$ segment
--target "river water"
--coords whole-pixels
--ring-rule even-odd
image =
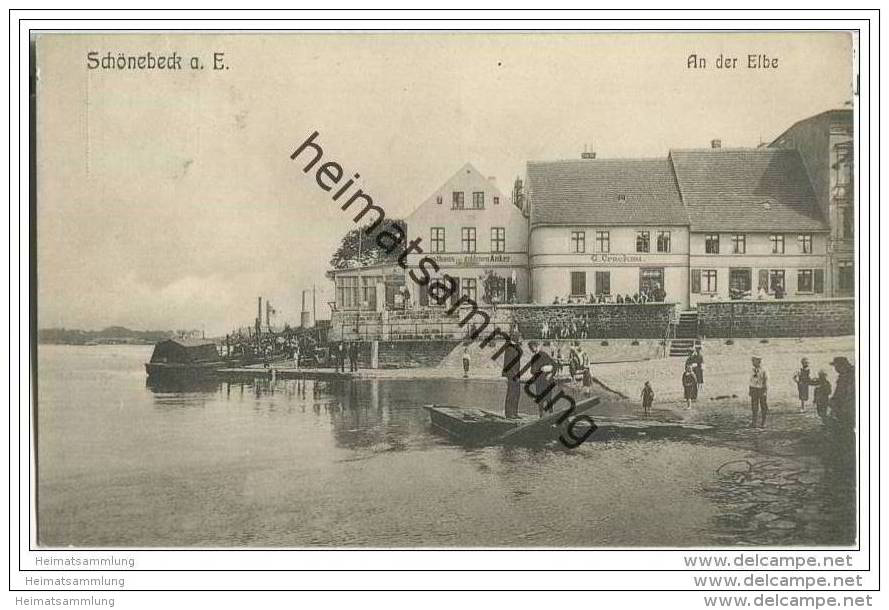
[[[150,357],[151,346],[43,346],[39,346],[38,460],[38,540],[46,546],[186,546],[545,547],[769,545],[850,545],[855,539],[854,464],[842,444],[815,427],[801,432],[777,430],[773,443],[740,430],[730,413],[721,414],[720,434],[653,440],[644,438],[587,443],[574,450],[555,448],[459,447],[432,431],[422,404],[436,402],[500,409],[504,389],[499,381],[429,380],[371,380],[337,383],[256,380],[244,383],[213,382],[189,388],[147,386],[142,364]]]

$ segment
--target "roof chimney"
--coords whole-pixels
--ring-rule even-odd
[[[590,151],[588,145],[584,145],[584,150],[581,155],[581,159],[586,159],[590,160],[596,158],[596,154],[594,151]]]
[[[721,139],[714,139],[712,140],[711,141],[711,148],[716,149],[722,148],[721,147]]]

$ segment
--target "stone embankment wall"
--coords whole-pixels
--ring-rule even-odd
[[[797,337],[854,335],[855,329],[855,303],[853,298],[837,298],[832,299],[747,301],[702,302],[697,305],[699,332],[703,337]]]

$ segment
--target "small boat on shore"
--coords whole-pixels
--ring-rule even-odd
[[[600,398],[592,398],[578,403],[572,413],[561,423],[565,410],[549,414],[542,418],[533,415],[521,414],[517,419],[508,419],[498,414],[481,409],[439,405],[425,405],[433,427],[458,443],[472,445],[518,444],[523,445],[539,445],[558,440],[566,431],[569,420],[588,411],[600,403]],[[674,421],[635,417],[630,415],[612,415],[594,417],[595,432],[589,435],[589,441],[603,441],[621,439],[635,439],[688,438],[714,429],[711,425],[681,421]],[[573,435],[578,438],[586,438],[584,431],[589,424],[585,418],[577,421]]]
[[[200,378],[214,375],[218,369],[226,366],[226,362],[218,353],[215,343],[211,341],[199,339],[168,339],[158,342],[155,346],[150,361],[145,363],[146,373],[150,379],[176,380],[186,380]]]
[[[503,444],[538,444],[557,440],[563,432],[569,418],[577,417],[600,403],[598,396],[577,403],[572,413],[566,417],[566,410],[561,410],[542,417],[522,413],[516,418],[508,418],[486,410],[473,407],[461,407],[442,405],[424,405],[434,428],[460,443],[476,445]]]

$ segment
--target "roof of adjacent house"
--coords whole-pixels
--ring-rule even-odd
[[[825,120],[839,120],[851,124],[853,119],[853,113],[851,108],[838,108],[836,109],[830,109],[817,114],[797,121],[778,136],[774,138],[769,146],[773,146],[783,138],[787,134],[795,130],[798,126],[809,123]]]
[[[743,149],[721,149],[671,150],[670,155],[692,231],[712,230],[769,231],[780,229],[791,231],[827,231],[828,227],[820,213],[810,181],[800,155],[794,150],[771,148]]]
[[[529,162],[527,167],[528,185],[531,202],[531,225],[582,225],[586,224],[613,225],[688,225],[688,217],[681,200],[669,159],[589,159],[542,162]]]

